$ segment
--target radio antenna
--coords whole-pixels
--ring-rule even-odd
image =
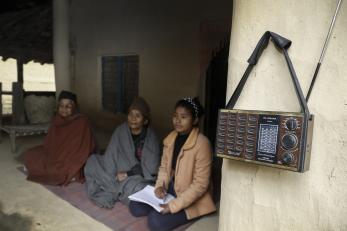
[[[331,23],[322,51],[319,61],[316,67],[315,72],[312,79],[306,98],[306,102],[308,102],[311,92],[316,80],[322,62],[325,55],[326,49],[332,33],[333,28],[335,24],[337,15],[341,4],[342,0],[339,0],[337,4],[336,10]]]

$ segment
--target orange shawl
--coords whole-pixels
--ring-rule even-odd
[[[51,126],[45,139],[43,145],[38,146],[28,150],[24,154],[24,162],[29,174],[28,175],[27,180],[33,181],[45,184],[56,185],[68,185],[73,178],[80,182],[84,182],[83,167],[90,154],[95,150],[95,141],[91,129],[90,123],[86,116],[78,114],[68,120],[64,119],[58,115],[54,117]]]

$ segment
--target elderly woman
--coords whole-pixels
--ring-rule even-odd
[[[24,154],[24,164],[28,172],[28,180],[51,185],[66,185],[75,180],[79,182],[84,182],[83,167],[89,156],[95,150],[95,142],[92,133],[90,123],[87,117],[77,112],[77,96],[71,92],[66,91],[62,91],[59,96],[58,113],[53,119],[47,135],[44,140],[44,144],[28,150]]]
[[[159,143],[152,129],[148,126],[150,117],[148,105],[143,98],[138,97],[134,100],[129,108],[128,112],[127,121],[116,128],[111,138],[111,140],[104,155],[94,155],[90,156],[84,169],[86,179],[87,193],[90,199],[94,201],[99,207],[112,208],[117,200],[125,204],[129,204],[128,196],[133,193],[139,191],[147,185],[155,182],[160,159]]]

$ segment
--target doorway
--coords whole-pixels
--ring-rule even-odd
[[[218,49],[213,53],[212,58],[209,64],[206,72],[205,85],[205,109],[206,109],[204,125],[204,134],[208,137],[211,142],[214,151],[214,147],[216,136],[216,130],[217,124],[218,114],[218,110],[225,107],[227,84],[228,67],[229,45],[230,40],[229,37],[222,41]],[[214,188],[213,194],[215,202],[220,200],[221,180],[221,175],[222,159],[215,156],[213,156],[212,177]]]

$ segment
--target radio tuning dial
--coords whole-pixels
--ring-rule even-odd
[[[298,142],[297,136],[293,134],[287,134],[282,137],[282,141],[281,142],[283,147],[288,150],[288,149],[292,149],[295,148]]]
[[[283,164],[287,165],[291,164],[294,160],[294,157],[292,153],[285,153],[282,159],[283,163]]]
[[[296,129],[298,125],[297,126],[297,122],[296,120],[291,118],[292,119],[288,119],[286,122],[286,126],[288,130],[292,130],[291,131]]]

